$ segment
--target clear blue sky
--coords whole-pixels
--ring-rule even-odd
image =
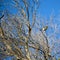
[[[40,6],[40,12],[42,16],[47,16],[45,17],[49,16],[54,10],[54,14],[59,14],[60,12],[60,0],[42,0]]]

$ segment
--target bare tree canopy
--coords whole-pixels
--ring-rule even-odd
[[[0,56],[1,60],[7,58],[7,56],[13,56],[12,60],[56,60],[55,56],[52,56],[51,52],[53,48],[53,47],[51,49],[49,44],[50,36],[49,38],[46,34],[46,30],[47,31],[50,25],[48,25],[50,24],[45,25],[44,26],[44,22],[40,22],[43,21],[43,18],[42,18],[38,16],[38,12],[40,5],[40,0],[13,0],[11,1],[12,3],[10,5],[11,7],[16,9],[17,11],[17,13],[15,15],[11,14],[9,10],[7,9],[4,10],[4,16],[3,14],[0,18],[1,19],[0,34],[0,55],[2,56],[1,58]],[[50,23],[51,25],[51,20],[50,18]],[[54,44],[52,44],[53,45],[54,47]]]

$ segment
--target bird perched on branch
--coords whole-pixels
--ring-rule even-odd
[[[24,10],[22,8],[22,12],[21,12],[24,17],[25,18],[26,18],[26,14]]]
[[[48,28],[48,26],[46,26],[41,29],[44,31],[46,31]]]

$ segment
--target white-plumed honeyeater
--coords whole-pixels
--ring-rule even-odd
[[[22,13],[25,19],[26,15],[26,14],[24,10],[22,8]]]
[[[44,31],[46,31],[48,27],[49,26],[46,26],[41,29]]]

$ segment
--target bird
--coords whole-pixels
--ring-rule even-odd
[[[22,8],[22,14],[24,17],[25,19],[26,15],[26,14],[24,10]]]
[[[41,29],[44,31],[46,31],[48,28],[48,26],[46,26]]]

